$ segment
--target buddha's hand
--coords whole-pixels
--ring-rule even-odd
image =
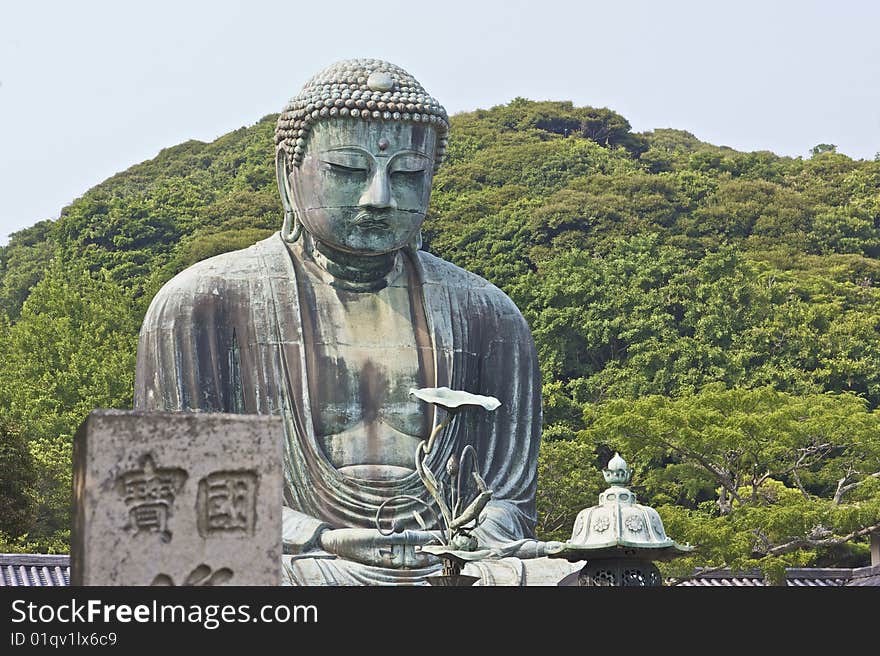
[[[435,534],[427,531],[408,530],[385,536],[374,529],[360,528],[344,528],[342,529],[327,529],[320,534],[320,544],[323,549],[342,558],[374,566],[402,569],[412,569],[425,567],[440,562],[436,557],[426,553],[416,552],[415,547],[430,543],[435,540]]]

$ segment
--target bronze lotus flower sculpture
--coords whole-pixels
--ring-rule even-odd
[[[476,453],[471,445],[466,446],[458,457],[454,455],[446,462],[446,470],[452,482],[448,495],[443,484],[425,464],[425,460],[432,450],[437,439],[457,413],[469,407],[480,407],[491,413],[502,404],[496,398],[443,387],[414,389],[410,390],[411,396],[444,409],[448,415],[433,430],[428,439],[421,441],[416,450],[415,459],[416,470],[422,482],[436,503],[441,515],[439,518],[430,505],[416,498],[434,517],[436,526],[440,527],[438,538],[443,545],[455,550],[474,551],[477,547],[477,540],[469,532],[479,524],[481,512],[492,497],[492,490],[488,489],[476,466]],[[469,470],[464,466],[469,456],[471,464],[470,474],[477,486],[478,494],[464,508],[461,491],[463,475]],[[397,497],[388,500],[379,507],[376,514],[376,527],[386,536],[399,529],[393,525],[390,530],[383,530],[380,524],[380,516],[385,506],[401,498]],[[427,525],[420,513],[414,511],[413,516],[423,530],[427,530]]]

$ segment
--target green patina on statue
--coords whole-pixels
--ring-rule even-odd
[[[455,415],[424,457],[424,464],[448,490],[452,479],[445,464],[471,446],[481,481],[493,492],[470,535],[497,560],[467,565],[485,583],[553,583],[572,570],[565,562],[545,559],[546,544],[534,540],[536,472],[541,423],[540,379],[532,336],[520,312],[505,294],[483,279],[418,249],[434,173],[445,153],[448,125],[445,110],[405,71],[381,60],[339,61],[311,79],[280,115],[276,131],[276,169],[285,218],[281,231],[252,247],[199,262],[174,278],[155,296],[143,323],[138,350],[136,408],[277,414],[283,419],[285,489],[283,515],[284,571],[290,584],[422,584],[443,567],[436,557],[419,549],[437,538],[436,512],[423,518],[418,511],[436,504],[415,468],[416,450],[448,416],[448,410],[419,401],[410,390],[443,387],[497,398],[501,404],[493,413],[477,407]],[[375,520],[380,509],[395,531],[379,531]],[[475,489],[461,491],[460,499],[481,494]]]

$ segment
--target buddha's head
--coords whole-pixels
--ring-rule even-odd
[[[446,112],[407,71],[386,62],[369,58],[337,62],[314,76],[281,112],[276,129],[276,173],[286,216],[283,234],[287,240],[297,239],[297,222],[316,240],[341,251],[368,255],[391,253],[417,240],[428,206],[433,176],[445,153],[448,125]]]

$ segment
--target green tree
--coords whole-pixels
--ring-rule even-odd
[[[26,434],[38,476],[35,491],[38,515],[29,533],[30,539],[43,538],[50,541],[67,533],[69,521],[72,436],[87,414],[96,407],[130,408],[133,391],[134,358],[139,320],[131,311],[131,298],[109,279],[96,277],[57,258],[52,263],[42,281],[36,285],[22,308],[19,320],[5,331],[5,337],[0,347],[0,404],[9,420]]]
[[[22,433],[4,419],[0,417],[0,471],[4,472],[0,480],[0,543],[24,536],[32,526],[35,518],[34,488],[36,484],[36,472],[27,442]]]
[[[49,261],[57,249],[57,245],[51,235],[53,224],[47,219],[21,231],[11,234],[8,245],[0,248],[0,311],[8,318],[13,319],[17,318],[23,303],[34,286],[42,279]]]
[[[851,394],[820,394],[795,396],[767,388],[744,390],[715,385],[695,394],[675,398],[652,396],[632,401],[613,401],[591,411],[592,423],[576,438],[586,449],[608,446],[626,454],[636,470],[635,482],[642,498],[657,508],[674,537],[699,545],[698,554],[681,562],[679,570],[700,566],[760,567],[772,575],[786,566],[823,562],[835,548],[838,560],[848,553],[853,561],[866,557],[866,536],[880,528],[880,411],[869,411],[863,399]]]
[[[826,153],[837,153],[837,146],[833,144],[820,143],[810,149],[811,156],[815,156],[820,155]]]

